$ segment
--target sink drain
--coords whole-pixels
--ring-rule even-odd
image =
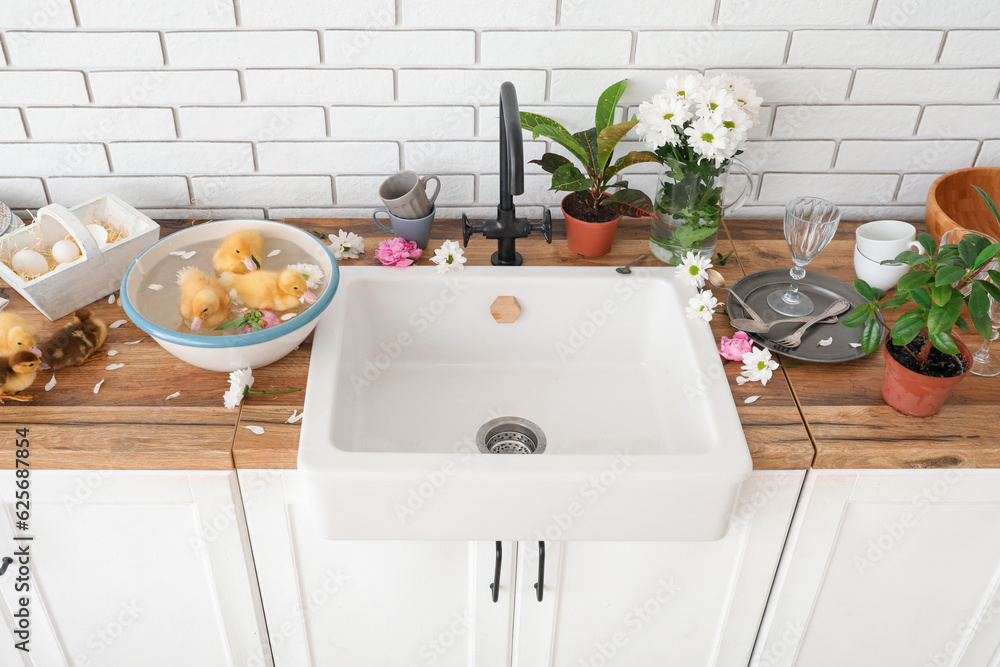
[[[541,429],[531,421],[516,417],[501,417],[489,421],[482,425],[477,433],[476,442],[479,449],[482,453],[505,454],[539,454],[544,452],[546,444],[545,436]]]

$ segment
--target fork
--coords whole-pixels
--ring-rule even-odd
[[[835,301],[825,310],[821,313],[811,318],[797,330],[791,334],[781,339],[772,341],[777,345],[788,348],[793,348],[798,347],[801,343],[802,337],[807,329],[822,320],[827,318],[833,313],[843,312],[850,304],[846,300],[840,299]]]

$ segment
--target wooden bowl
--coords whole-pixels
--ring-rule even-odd
[[[929,190],[926,202],[926,222],[929,233],[939,241],[942,235],[951,229],[966,228],[982,232],[996,238],[1000,238],[1000,228],[990,210],[972,185],[978,185],[1000,206],[1000,167],[972,167],[949,172],[936,179]]]

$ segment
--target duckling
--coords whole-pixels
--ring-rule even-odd
[[[0,405],[7,399],[23,402],[31,401],[33,397],[29,396],[18,396],[14,394],[26,389],[35,381],[37,369],[41,362],[39,356],[29,351],[19,351],[8,357],[0,358]]]
[[[189,265],[178,272],[177,283],[180,287],[181,294],[179,308],[180,313],[185,320],[190,322],[190,331],[195,334],[202,326],[213,328],[227,320],[231,310],[231,298],[228,292],[215,278],[204,273]]]
[[[263,241],[260,235],[252,230],[242,230],[231,234],[223,240],[213,256],[214,269],[217,273],[230,272],[238,274],[242,274],[256,270],[258,266],[254,259],[260,260],[263,252]]]
[[[108,328],[103,321],[95,317],[86,309],[80,309],[74,312],[73,320],[41,345],[42,360],[51,370],[56,371],[74,365],[81,365],[93,357],[106,340]]]
[[[304,297],[307,302],[312,303],[316,302],[316,296],[308,290],[307,284],[301,273],[289,268],[279,272],[259,270],[249,274],[239,275],[225,271],[220,278],[224,286],[236,289],[240,299],[250,308],[283,311],[300,306],[300,298]]]
[[[0,356],[7,357],[19,351],[30,351],[39,356],[41,352],[38,346],[39,335],[36,328],[30,324],[21,316],[13,312],[5,311],[0,313]]]

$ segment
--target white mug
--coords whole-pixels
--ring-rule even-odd
[[[916,228],[912,225],[903,221],[893,220],[878,220],[861,225],[856,231],[856,246],[864,257],[877,263],[882,261],[895,259],[901,252],[908,250],[922,252],[922,247],[916,240]]]
[[[861,252],[860,247],[856,245],[854,253],[854,266],[856,275],[872,287],[886,291],[896,286],[900,278],[911,269],[907,264],[883,264],[867,257]]]

